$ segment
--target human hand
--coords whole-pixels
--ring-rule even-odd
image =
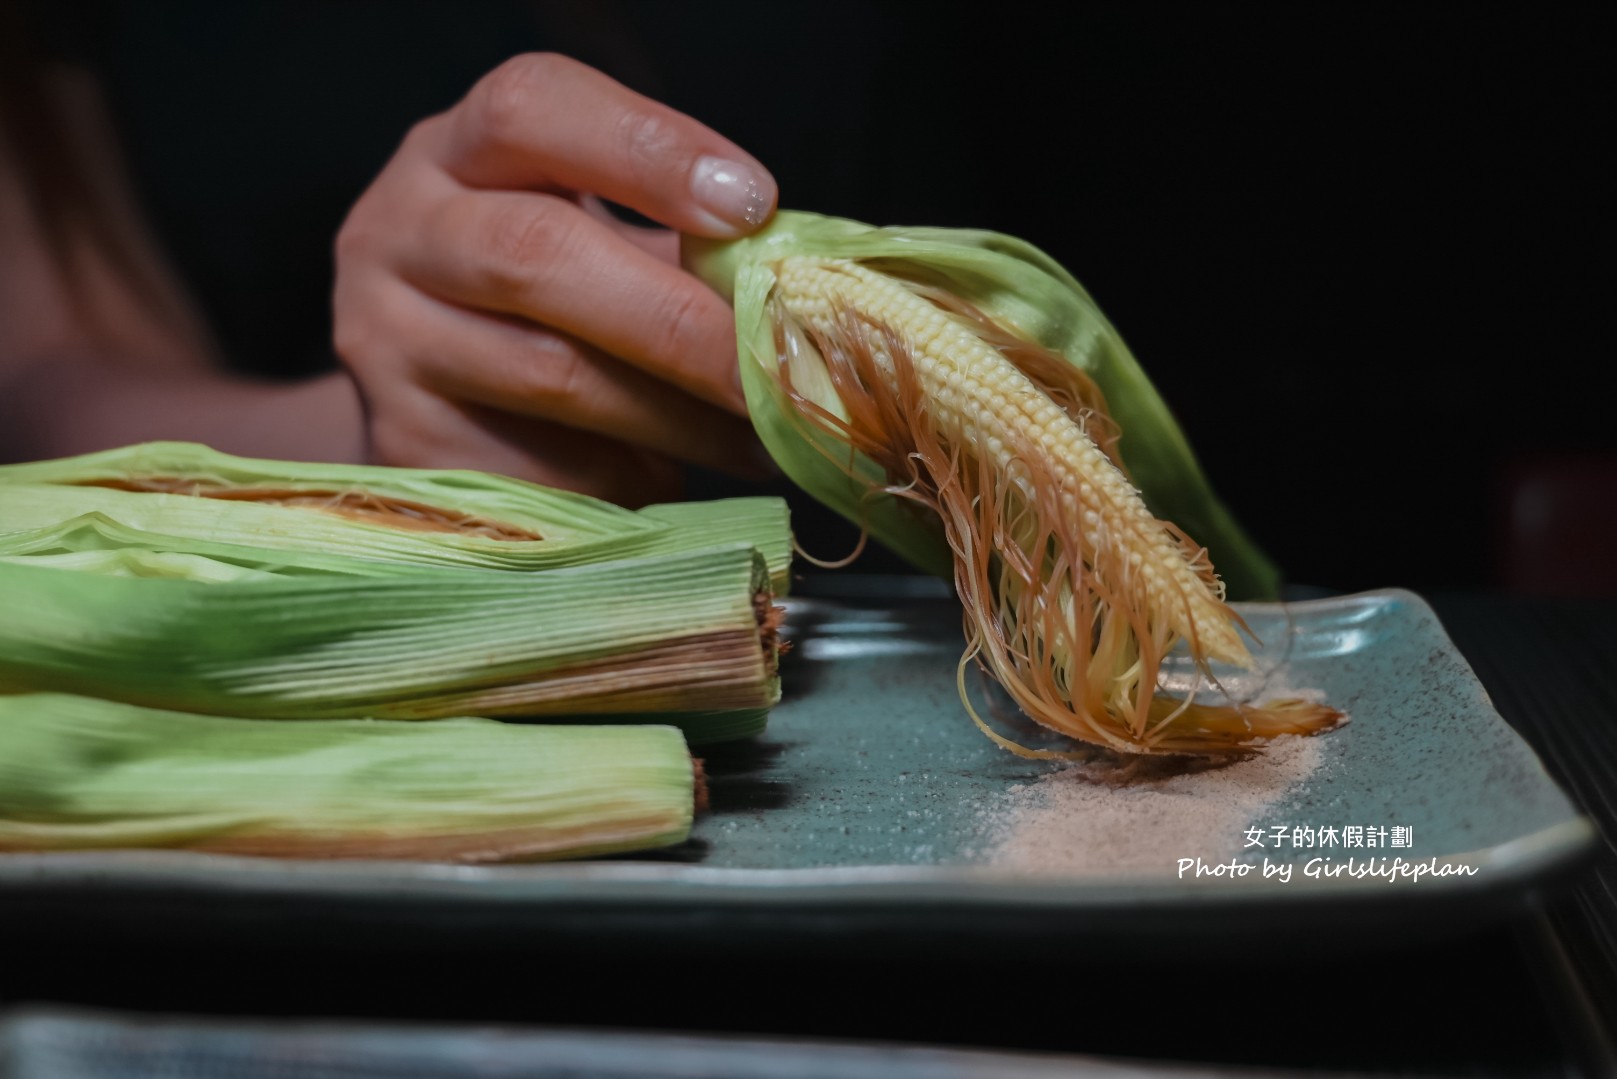
[[[766,460],[747,422],[737,368],[732,312],[719,297],[678,266],[678,232],[726,238],[755,230],[774,211],[775,181],[749,155],[700,124],[565,56],[538,54],[514,58],[481,80],[458,106],[418,124],[351,212],[337,239],[335,345],[364,399],[369,457],[380,464],[480,468],[581,491],[631,505],[678,497],[681,460],[744,475],[760,475]],[[636,227],[613,218],[600,199],[627,206],[676,231]]]

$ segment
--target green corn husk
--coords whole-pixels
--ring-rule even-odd
[[[873,462],[856,455],[849,478],[849,448],[824,432],[808,430],[797,420],[773,371],[779,360],[768,308],[774,262],[790,254],[873,261],[943,285],[998,322],[1086,371],[1102,390],[1123,436],[1119,449],[1134,482],[1155,516],[1175,523],[1209,551],[1232,599],[1272,599],[1278,596],[1279,573],[1215,497],[1180,428],[1119,335],[1078,282],[1054,260],[1020,239],[987,231],[932,228],[875,228],[858,222],[783,210],[762,231],[741,240],[725,242],[687,239],[686,265],[734,303],[743,381],[753,421],[767,449],[795,482],[919,567],[947,578],[952,572],[952,555],[936,522],[918,516],[910,505],[881,491],[889,480]],[[798,390],[833,413],[840,413],[834,389],[804,383]]]
[[[167,576],[200,581],[220,581],[308,576],[341,576],[399,578],[422,572],[421,568],[354,557],[335,551],[267,548],[152,532],[122,524],[100,512],[89,512],[54,525],[0,533],[0,561],[28,565],[75,568],[110,576]],[[0,486],[0,506],[6,503],[6,489]]]
[[[760,552],[769,570],[771,588],[776,596],[786,596],[789,590],[791,562],[793,551],[787,506],[781,498],[752,496],[696,502],[670,503],[650,506],[640,511],[641,515],[668,525],[689,549],[738,542],[748,543]],[[665,540],[668,549],[675,549],[673,541]]]
[[[0,692],[60,691],[188,712],[263,718],[300,719],[362,715],[410,720],[455,716],[626,716],[682,724],[693,743],[756,734],[779,694],[767,566],[756,550],[745,544],[560,568],[537,574],[419,570],[407,576],[367,577],[331,572],[286,577],[242,557],[233,562],[196,553],[131,546],[66,551],[46,545],[21,554],[16,544],[0,561]],[[81,521],[75,534],[107,540],[108,525]]]
[[[406,573],[421,567],[536,570],[605,560],[693,550],[742,539],[764,554],[776,594],[784,594],[789,584],[790,532],[783,500],[759,497],[652,507],[637,513],[583,496],[482,472],[303,463],[239,458],[189,443],[149,443],[65,459],[0,466],[0,533],[47,529],[93,513],[143,533],[286,552],[288,569],[341,567],[359,559],[378,567],[347,572]],[[473,531],[424,531],[402,526],[400,519],[367,519],[317,506],[292,506],[240,498],[248,490],[319,499],[347,495],[351,504],[388,499],[414,513],[428,508],[460,525],[498,524],[511,534],[541,538],[502,538]],[[103,484],[150,485],[155,481],[175,491],[205,490],[231,498],[108,487]]]
[[[471,862],[550,859],[656,848],[686,840],[701,790],[699,772],[677,730],[659,726],[584,727],[528,726],[462,717],[421,725],[354,718],[281,724],[165,711],[64,694],[0,695],[0,851],[180,848],[209,852],[311,858],[427,859]]]

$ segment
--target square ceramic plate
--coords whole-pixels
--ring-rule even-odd
[[[685,847],[661,856],[491,868],[365,863],[291,863],[161,852],[0,857],[0,901],[123,890],[216,901],[395,904],[421,911],[520,912],[529,926],[551,920],[568,932],[659,932],[659,926],[702,924],[723,934],[780,942],[783,933],[834,926],[884,935],[1055,933],[1088,942],[1124,942],[1148,933],[1158,945],[1195,947],[1245,936],[1341,930],[1452,929],[1514,909],[1534,888],[1590,851],[1595,833],[1498,713],[1424,601],[1407,591],[1381,591],[1323,600],[1239,607],[1260,645],[1256,675],[1229,674],[1223,688],[1238,697],[1299,690],[1347,711],[1351,721],[1288,756],[1288,767],[1204,773],[1114,792],[997,748],[972,725],[957,696],[956,669],[961,649],[958,607],[946,600],[790,601],[793,650],[782,670],[787,693],[762,739],[710,752],[713,805]],[[977,703],[1018,738],[1038,738],[987,696]],[[1197,876],[1195,858],[1206,868],[1234,862],[1255,868]]]

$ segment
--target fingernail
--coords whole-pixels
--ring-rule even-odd
[[[768,219],[775,200],[775,188],[772,180],[755,166],[713,156],[704,156],[697,161],[692,178],[692,193],[705,212],[710,228],[727,233],[749,232]]]

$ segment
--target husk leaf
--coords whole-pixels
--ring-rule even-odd
[[[564,858],[646,849],[682,842],[689,835],[695,805],[696,769],[678,730],[664,726],[530,726],[454,717],[425,725],[353,718],[280,724],[176,712],[64,694],[0,695],[0,852],[163,847],[223,853],[319,858],[429,859],[473,862]]]
[[[740,539],[763,551],[777,595],[789,586],[790,534],[784,500],[758,497],[652,507],[637,513],[592,498],[487,473],[263,460],[235,457],[192,443],[158,442],[56,460],[0,466],[0,533],[47,530],[94,513],[118,526],[149,535],[286,552],[285,571],[404,573],[420,567],[532,570],[699,549]],[[438,511],[444,518],[497,525],[511,534],[538,538],[499,538],[474,531],[421,530],[404,517],[359,516],[350,507],[383,502]],[[248,490],[315,500],[316,504],[294,506],[240,497]],[[186,490],[205,490],[230,497],[197,497]],[[166,490],[120,489],[158,484]]]
[[[772,635],[759,624],[768,598],[768,570],[756,549],[744,543],[534,573],[420,570],[407,576],[368,577],[337,573],[286,576],[202,554],[126,549],[0,556],[0,692],[62,691],[169,709],[233,716],[294,719],[359,715],[415,719],[462,715],[563,716],[655,715],[687,724],[693,741],[754,734],[779,694]],[[103,535],[91,521],[79,534]]]

